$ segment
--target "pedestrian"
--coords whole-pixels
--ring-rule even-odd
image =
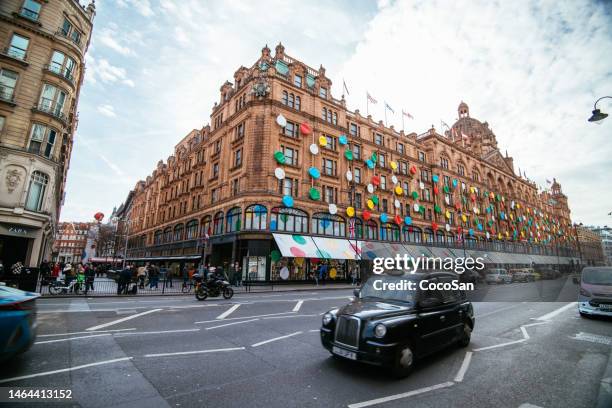
[[[235,279],[236,285],[237,287],[242,286],[242,276],[240,264],[237,262],[235,262],[234,271],[235,269],[234,275],[235,273]]]
[[[44,259],[39,266],[39,270],[40,274],[43,279],[47,280],[50,278],[51,274],[51,267],[49,263],[46,259]]]
[[[321,280],[321,283],[323,286],[326,278],[328,267],[326,263],[322,263],[322,264],[319,270],[319,280]]]
[[[157,288],[158,290],[158,284],[159,276],[160,272],[158,266],[153,264],[154,265],[150,265],[148,273],[149,275],[149,287],[151,290],[154,286],[156,290]]]
[[[165,266],[161,268],[161,274],[163,281],[164,287],[172,287],[172,273],[171,268],[167,268]]]
[[[82,263],[79,263],[79,264],[76,270],[76,275],[77,283],[76,285],[75,292],[80,289],[84,287],[85,277],[85,268],[84,268]]]
[[[350,274],[352,281],[352,285],[356,285],[357,277],[357,269],[354,265],[351,269],[351,273]]]
[[[182,287],[185,288],[186,288],[189,282],[189,269],[187,265],[186,264],[183,266],[182,273],[183,283]]]
[[[71,264],[72,263],[68,263],[64,266],[63,270],[64,276],[64,282],[65,286],[69,286],[73,279],[74,279],[73,272],[73,268]]]
[[[126,266],[120,273],[119,277],[118,292],[117,294],[119,295],[123,294],[127,294],[128,290],[129,284],[131,281],[132,276],[132,272],[130,268],[130,265],[126,265]]]
[[[89,290],[94,290],[94,282],[96,275],[96,271],[94,267],[90,264],[86,267],[85,274],[85,294],[87,294]]]
[[[137,279],[139,283],[139,287],[140,289],[144,289],[146,274],[146,269],[147,269],[144,265],[137,268]]]

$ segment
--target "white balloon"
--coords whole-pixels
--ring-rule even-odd
[[[313,143],[314,144],[311,144],[309,148],[311,153],[314,155],[317,155],[319,153],[319,149],[317,145]]]
[[[347,170],[346,174],[346,178],[349,182],[352,181],[353,177],[352,172],[349,170]]]
[[[446,231],[449,232],[450,232],[451,228],[450,224],[447,223],[445,227]]]
[[[335,215],[337,212],[337,206],[335,204],[331,203],[330,205],[329,203],[329,213],[333,215]]]
[[[478,211],[479,211],[477,207],[473,207],[473,211],[474,213],[478,213]]]
[[[399,183],[398,182],[398,180],[396,176],[394,175],[393,174],[391,181],[392,179],[392,183],[395,184]]]
[[[465,182],[464,184],[462,181],[461,186],[462,190],[465,190],[466,188]]]
[[[287,280],[289,276],[289,271],[287,267],[286,266],[281,269],[279,274],[280,276],[283,280]]]
[[[277,124],[281,127],[285,127],[287,125],[287,121],[285,117],[281,114],[279,114],[276,119]]]
[[[450,200],[448,196],[446,196],[445,198],[445,202],[448,206],[450,204]]]
[[[281,180],[285,178],[285,171],[281,168],[279,167],[275,169],[275,175],[277,179]]]
[[[399,200],[395,199],[394,204],[395,208],[400,208],[401,204]]]
[[[414,211],[417,212],[419,211],[420,207],[416,202],[413,206]]]
[[[369,193],[373,193],[374,191],[374,187],[370,182],[367,186],[367,190]]]
[[[422,182],[421,183],[420,181],[419,186],[422,191],[425,187],[424,183]]]
[[[490,233],[488,232],[486,232],[486,238],[489,239],[490,239]]]

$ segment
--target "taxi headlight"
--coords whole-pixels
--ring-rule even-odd
[[[378,338],[382,338],[386,335],[387,329],[385,325],[383,324],[377,324],[374,329],[374,335]]]
[[[333,319],[333,315],[330,313],[328,312],[323,315],[322,320],[323,325],[325,326],[329,325],[332,321]]]

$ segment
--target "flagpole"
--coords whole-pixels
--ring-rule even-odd
[[[384,108],[385,122],[385,127],[387,127],[387,104],[388,103],[384,102],[385,106]]]
[[[402,109],[402,131],[404,131],[404,113]]]
[[[366,113],[368,117],[369,115],[369,98],[367,92],[366,93]]]

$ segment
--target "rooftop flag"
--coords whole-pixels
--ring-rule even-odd
[[[374,104],[377,104],[377,100],[375,99],[367,92],[367,97],[368,101]]]
[[[385,108],[392,112],[393,114],[395,113],[393,109],[388,105],[389,104],[385,102]]]
[[[346,94],[349,95],[350,95],[350,93],[347,86],[345,81],[343,79],[343,87],[345,92],[346,90]]]
[[[414,119],[414,118],[410,113],[406,112],[403,109],[402,111],[402,115],[408,117],[410,119]]]

